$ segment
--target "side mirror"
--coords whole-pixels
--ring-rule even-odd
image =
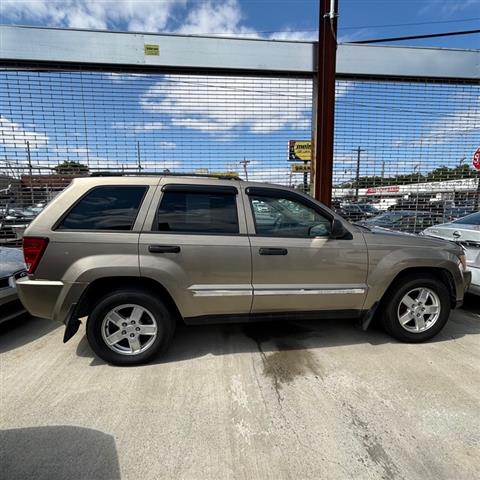
[[[308,233],[309,237],[328,237],[329,235],[329,229],[325,224],[321,223],[313,226],[309,228]]]
[[[345,237],[349,232],[346,229],[341,221],[336,218],[334,218],[332,224],[330,238],[336,239]]]

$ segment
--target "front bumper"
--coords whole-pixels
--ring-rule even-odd
[[[469,266],[467,271],[470,273],[471,277],[471,281],[468,287],[468,292],[476,295],[480,295],[480,268]]]

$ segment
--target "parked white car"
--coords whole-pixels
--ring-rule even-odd
[[[436,225],[425,229],[422,233],[425,235],[451,240],[461,244],[466,251],[466,257],[467,267],[472,273],[472,283],[469,292],[480,296],[480,211],[448,223]]]

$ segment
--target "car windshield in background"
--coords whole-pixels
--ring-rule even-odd
[[[471,214],[459,219],[452,222],[452,223],[457,224],[476,225],[480,225],[480,212],[476,212],[476,213]]]
[[[366,212],[376,214],[374,213],[379,213],[379,210],[373,206],[369,204],[360,204],[359,206],[362,210]]]
[[[399,213],[401,212],[388,212],[390,213],[385,213],[378,216],[372,219],[371,222],[376,222],[395,223],[401,221],[404,217],[408,216],[405,212]]]

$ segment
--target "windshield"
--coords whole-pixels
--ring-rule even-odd
[[[370,213],[376,213],[379,211],[375,207],[369,204],[362,204],[358,206],[364,211]]]
[[[476,212],[476,213],[471,214],[459,219],[452,222],[452,223],[457,224],[478,225],[480,225],[480,212]]]

